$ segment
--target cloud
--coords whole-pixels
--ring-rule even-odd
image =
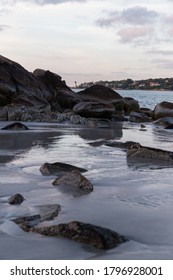
[[[147,36],[149,32],[148,28],[146,27],[129,27],[122,29],[117,32],[117,33],[120,37],[121,38],[121,42],[126,43],[126,42],[130,42],[136,39],[143,38]]]
[[[8,4],[14,4],[20,2],[32,4],[33,3],[37,5],[45,5],[52,4],[57,5],[55,4],[60,4],[68,2],[86,2],[86,0],[7,0],[9,1],[5,1],[3,2],[8,2]]]
[[[161,50],[153,49],[151,50],[146,52],[147,54],[158,55],[169,56],[173,56],[173,51],[171,50]]]
[[[9,26],[5,25],[0,25],[0,32],[6,30],[4,29],[9,28]]]
[[[118,24],[122,24],[139,25],[145,25],[153,22],[155,18],[159,17],[157,12],[153,10],[149,10],[149,9],[145,7],[136,6],[131,8],[125,9],[122,11],[114,11],[107,14],[109,15],[105,18],[101,18],[96,21],[97,24],[102,27],[107,27]]]

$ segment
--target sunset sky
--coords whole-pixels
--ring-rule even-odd
[[[173,77],[173,0],[79,0],[0,0],[0,54],[19,63],[28,70],[32,71],[37,68],[53,71],[62,76],[68,86],[73,86],[75,80],[79,84],[86,81],[115,80],[130,78],[135,80],[148,78]]]

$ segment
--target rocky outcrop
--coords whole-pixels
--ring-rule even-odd
[[[20,194],[16,194],[12,196],[8,199],[8,203],[12,205],[19,204],[20,204],[24,201],[24,197]]]
[[[112,104],[116,110],[121,111],[123,110],[124,106],[124,100],[120,94],[109,88],[101,85],[94,85],[84,90],[79,92],[78,95],[84,102],[95,102]]]
[[[81,172],[86,172],[87,170],[83,168],[78,167],[73,165],[60,162],[56,162],[52,163],[45,163],[40,167],[40,171],[42,174],[43,175],[47,176],[52,175],[56,175],[58,176],[63,175],[67,172],[68,172],[72,171],[77,170]]]
[[[144,122],[150,122],[151,120],[152,119],[148,116],[146,114],[132,111],[130,114],[129,119],[130,122],[135,122],[139,123]]]
[[[134,111],[135,112],[139,110],[140,108],[138,101],[131,97],[126,97],[122,100],[124,100],[124,108],[123,106],[124,111],[126,114],[130,114],[131,111]]]
[[[128,241],[125,237],[112,230],[98,226],[77,221],[72,221],[72,222],[65,224],[61,224],[48,227],[34,228],[33,227],[32,231],[43,235],[50,236],[59,237],[63,237],[82,243],[91,245],[100,249],[111,249],[127,241]]]
[[[90,181],[77,170],[72,170],[74,171],[67,172],[63,175],[55,179],[52,184],[55,186],[61,186],[59,185],[67,186],[71,186],[78,189],[79,190],[88,192],[93,191],[93,186]]]
[[[173,117],[173,103],[164,101],[165,102],[162,102],[156,105],[154,109],[153,115],[153,119],[155,120],[166,117]]]
[[[27,216],[16,218],[11,220],[15,223],[23,230],[27,232],[29,232],[31,228],[35,226],[40,223],[41,219],[41,216],[37,214],[38,215]]]
[[[138,143],[133,145],[132,145],[128,148],[127,153],[127,158],[130,159],[140,160],[145,159],[151,161],[149,162],[155,161],[153,162],[164,163],[173,164],[173,152],[163,150],[155,148],[147,147],[143,146]]]
[[[0,106],[4,106],[10,103],[11,103],[12,99],[16,97],[21,94],[30,94],[38,96],[46,99],[50,97],[51,94],[47,87],[37,79],[35,77],[32,73],[29,72],[25,69],[19,64],[5,57],[1,56],[0,57],[0,99],[1,101]]]
[[[13,123],[12,123],[8,125],[6,125],[6,126],[1,129],[3,130],[29,130],[29,128],[25,125],[19,122],[15,122]]]
[[[111,118],[115,110],[114,106],[111,104],[104,103],[100,102],[81,102],[77,104],[73,107],[74,112],[79,115],[83,117],[90,118]]]

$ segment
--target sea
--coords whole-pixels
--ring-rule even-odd
[[[128,162],[125,149],[105,145],[109,142],[116,141],[124,142],[129,141],[139,142],[143,145],[173,151],[173,132],[153,123],[147,123],[145,129],[141,131],[140,124],[125,122],[116,122],[110,126],[103,124],[98,128],[88,128],[76,125],[49,123],[25,123],[31,129],[24,131],[14,131],[0,130],[0,260],[7,260],[173,260],[173,254],[173,171],[172,166],[167,166],[150,162]],[[33,232],[26,233],[14,223],[12,219],[23,216],[38,214],[38,206],[58,204],[62,207],[59,215],[52,220],[42,222],[42,226],[46,226],[73,221],[79,221],[93,224],[111,229],[125,236],[129,241],[111,250],[102,250],[64,238],[42,236]],[[75,165],[87,169],[85,176],[93,183],[94,191],[85,195],[77,194],[64,188],[60,188],[52,185],[55,175],[43,176],[38,169],[46,162],[61,162]],[[147,107],[153,109],[157,103],[164,101],[173,102],[173,91],[141,91],[117,91],[123,96],[132,97],[138,100],[141,107]],[[17,193],[22,194],[25,199],[21,205],[10,205],[8,201],[9,197]],[[8,123],[0,121],[0,129]]]

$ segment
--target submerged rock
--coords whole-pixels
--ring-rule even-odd
[[[41,216],[39,215],[33,215],[31,216],[26,216],[13,219],[11,220],[15,223],[20,226],[20,229],[21,227],[24,231],[29,232],[31,228],[37,225],[41,220]]]
[[[61,224],[48,227],[37,228],[33,228],[32,231],[36,232],[43,235],[58,237],[63,237],[71,239],[81,243],[83,243],[91,245],[100,249],[111,249],[127,241],[128,241],[125,237],[121,235],[116,232],[109,229],[94,225],[77,221],[72,221],[72,222],[65,224]]]
[[[19,122],[15,122],[13,123],[8,125],[2,128],[2,130],[29,130],[29,128],[25,125]]]
[[[52,175],[59,175],[59,176],[64,174],[65,172],[74,171],[72,170],[77,170],[81,172],[86,172],[87,170],[83,168],[78,167],[73,165],[60,162],[55,162],[53,163],[45,163],[40,167],[40,171],[43,175],[47,176]]]
[[[127,158],[130,159],[147,159],[151,161],[157,161],[161,163],[163,162],[166,163],[173,164],[173,152],[163,150],[155,148],[146,147],[141,145],[138,143],[133,145],[132,145],[128,148],[127,153]]]
[[[105,144],[105,145],[110,147],[114,147],[121,148],[127,150],[131,145],[138,144],[137,142],[131,141],[123,142],[117,141],[113,141],[111,142]]]
[[[12,205],[16,204],[20,204],[24,201],[24,197],[20,194],[16,194],[12,196],[8,199],[8,203]]]
[[[143,113],[135,112],[131,112],[130,114],[129,121],[132,122],[136,122],[138,123],[143,122],[147,122],[151,121],[151,118],[145,114]]]
[[[89,191],[93,191],[93,186],[89,180],[85,177],[77,170],[74,170],[70,172],[67,172],[63,175],[62,176],[55,179],[52,184],[55,186],[64,185],[66,185],[74,187],[80,190]]]
[[[40,213],[41,219],[41,221],[50,220],[51,220],[58,216],[59,213],[61,209],[61,206],[59,204],[56,204],[52,205],[45,205],[37,206],[38,209]]]

